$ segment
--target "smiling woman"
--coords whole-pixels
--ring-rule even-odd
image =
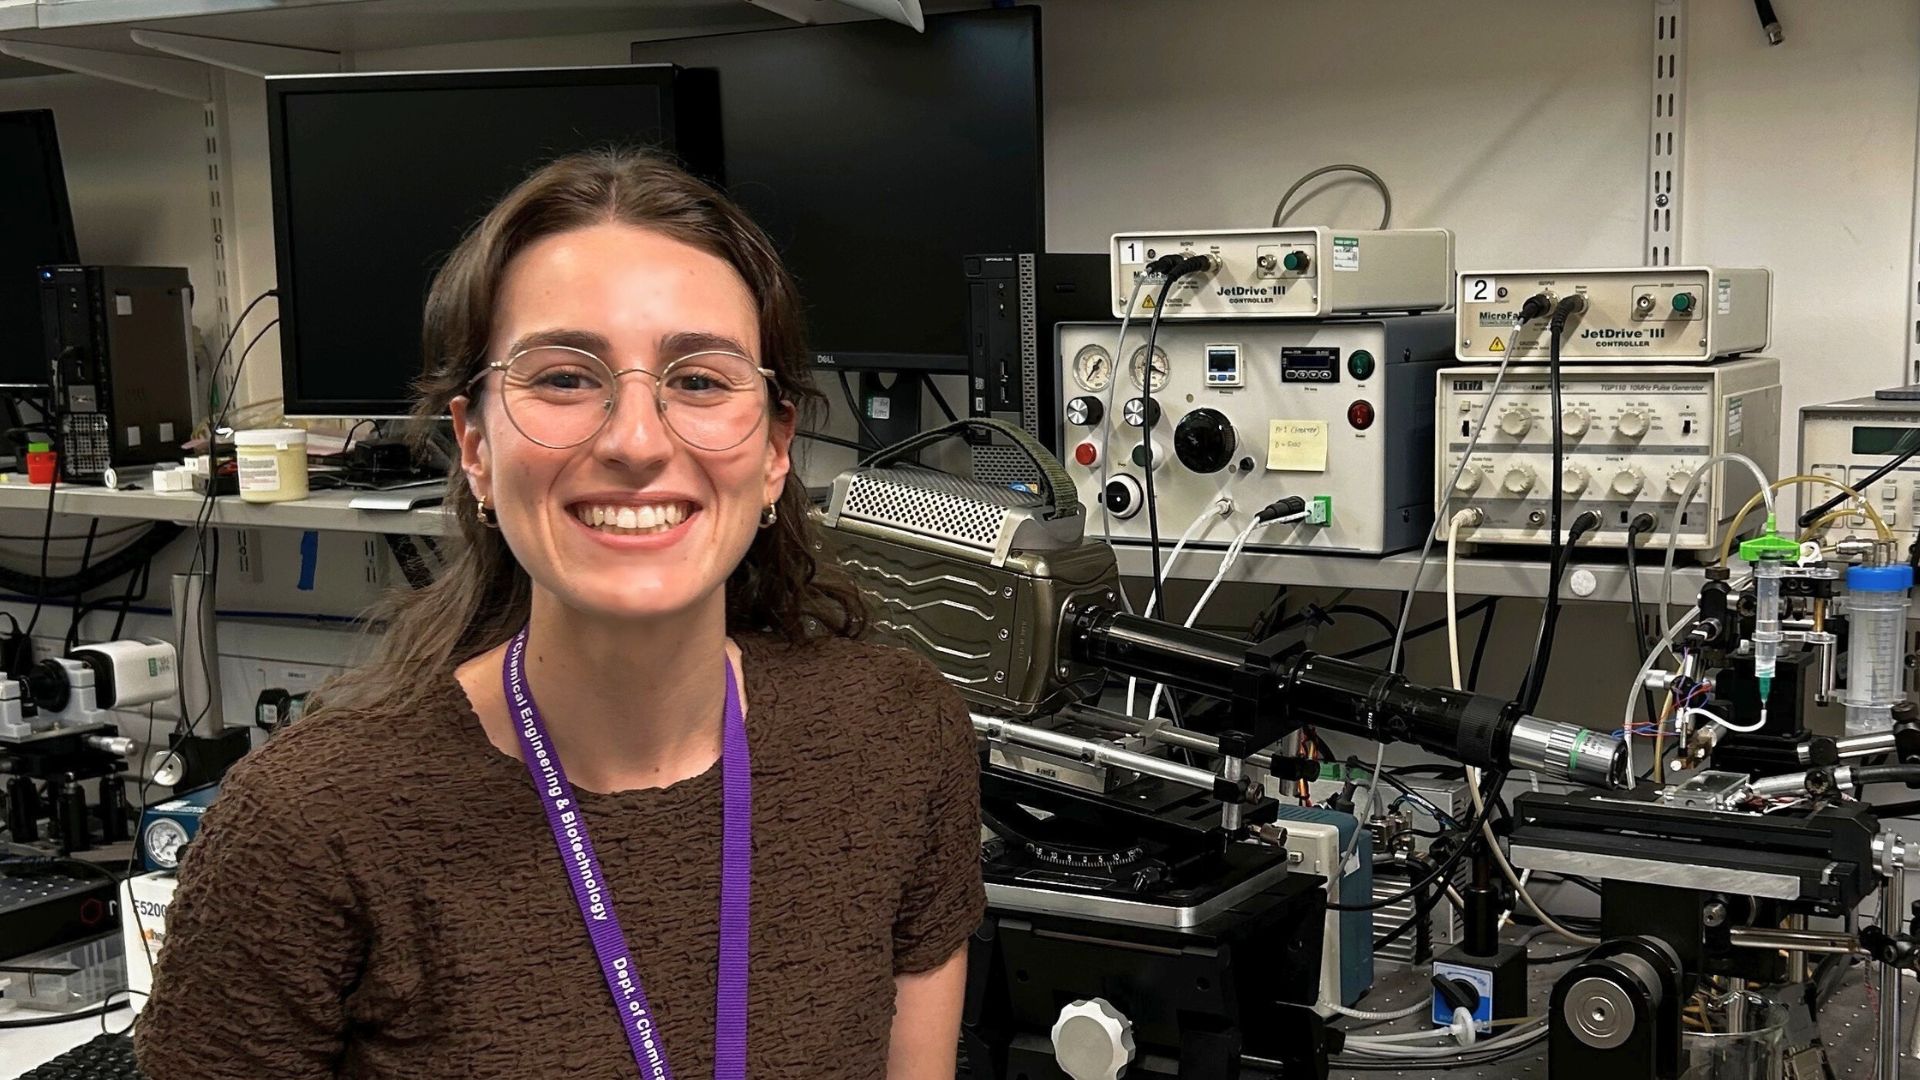
[[[858,595],[817,565],[789,449],[800,414],[819,400],[807,377],[794,287],[761,232],[720,194],[652,155],[608,152],[559,160],[512,191],[448,259],[429,296],[418,418],[452,416],[461,456],[448,496],[465,544],[440,579],[391,603],[377,661],[324,689],[304,720],[231,773],[183,869],[154,990],[136,1040],[150,1078],[672,1076],[857,1077],[952,1077],[967,938],[980,918],[977,757],[966,708],[930,665],[901,651],[861,643]]]

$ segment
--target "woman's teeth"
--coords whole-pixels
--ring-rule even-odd
[[[687,503],[635,505],[580,506],[575,508],[576,516],[586,525],[604,531],[621,535],[632,535],[663,532],[683,522],[693,510]]]

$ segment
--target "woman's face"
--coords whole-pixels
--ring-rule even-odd
[[[573,609],[627,619],[681,613],[715,597],[754,540],[763,508],[777,500],[788,472],[793,413],[783,406],[757,423],[741,443],[725,450],[695,449],[668,425],[656,405],[662,369],[683,356],[715,348],[740,353],[763,368],[756,305],[743,278],[725,260],[651,230],[620,224],[597,224],[549,236],[526,247],[507,266],[497,297],[488,360],[503,361],[531,345],[558,342],[594,353],[612,372],[645,369],[613,380],[614,407],[604,426],[580,444],[559,450],[536,442],[509,420],[504,396],[509,373],[494,371],[481,380],[477,404],[463,396],[451,407],[469,485],[496,511],[506,541],[533,581]]]

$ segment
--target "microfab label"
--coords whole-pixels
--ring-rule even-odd
[[[1335,271],[1360,271],[1360,239],[1356,237],[1342,237],[1336,236],[1332,238],[1333,253],[1332,264]]]

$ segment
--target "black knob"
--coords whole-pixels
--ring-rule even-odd
[[[1156,426],[1161,415],[1160,403],[1156,400],[1143,397],[1128,398],[1123,407],[1123,419],[1127,426],[1136,428]]]
[[[1068,402],[1065,409],[1065,416],[1068,423],[1078,426],[1089,427],[1099,423],[1103,416],[1103,403],[1099,398],[1090,396],[1076,396]]]
[[[1181,462],[1192,471],[1205,474],[1221,471],[1230,464],[1237,449],[1237,442],[1231,422],[1225,415],[1215,409],[1203,408],[1187,413],[1177,424],[1174,437],[1175,452]]]
[[[1103,490],[1102,497],[1103,503],[1110,514],[1123,519],[1130,517],[1138,511],[1141,498],[1141,489],[1137,481],[1130,476],[1122,475],[1111,479]]]

